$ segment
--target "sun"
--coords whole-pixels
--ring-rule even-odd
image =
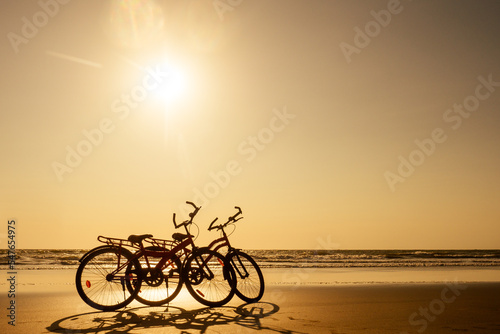
[[[165,100],[168,101],[174,100],[181,97],[186,94],[187,88],[187,75],[185,71],[178,67],[167,67],[166,73],[168,73],[164,83],[160,87],[161,92],[160,93]]]
[[[165,63],[154,67],[161,72],[162,80],[160,84],[157,88],[150,92],[152,99],[163,104],[168,105],[181,101],[185,97],[188,92],[189,85],[188,74],[186,70],[180,66]]]

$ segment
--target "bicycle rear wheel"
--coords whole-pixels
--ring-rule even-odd
[[[234,270],[236,278],[236,287],[235,292],[238,297],[249,303],[259,301],[263,296],[265,287],[263,275],[259,267],[253,258],[244,252],[236,251],[227,255],[228,262]]]
[[[168,260],[161,270],[156,270],[155,267],[162,258],[162,253],[168,251],[160,247],[152,246],[144,248],[148,251],[158,251],[158,256],[146,256],[149,263],[150,270],[144,256],[139,259],[142,269],[142,284],[135,298],[138,301],[146,305],[153,306],[159,306],[168,303],[176,297],[182,288],[181,269],[182,265],[180,261],[177,257]],[[127,287],[131,292],[135,288],[131,282],[127,282]]]
[[[220,254],[214,251],[206,249],[202,249],[194,253],[187,260],[183,272],[184,281],[189,292],[198,302],[211,307],[224,305],[232,298],[235,292],[235,277],[234,272],[230,265],[227,265],[225,258]]]
[[[94,308],[105,311],[115,310],[123,307],[130,303],[136,296],[141,286],[140,269],[139,263],[128,250],[111,246],[97,249],[84,258],[77,270],[76,277],[76,288],[81,298],[89,305]],[[134,287],[131,289],[127,288],[127,283]],[[130,266],[126,265],[130,260]]]

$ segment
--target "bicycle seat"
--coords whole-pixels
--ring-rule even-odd
[[[140,243],[146,238],[153,237],[153,235],[149,234],[145,234],[141,235],[130,235],[127,240],[133,243]]]
[[[181,241],[188,237],[188,235],[186,234],[178,233],[174,233],[172,236],[173,239],[180,242]],[[193,237],[195,236],[191,235],[189,236]]]

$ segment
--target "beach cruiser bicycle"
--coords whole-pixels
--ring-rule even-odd
[[[152,238],[152,234],[132,235],[127,239],[122,239],[99,236],[98,240],[106,244],[95,248],[86,253],[81,259],[76,275],[76,287],[80,296],[88,305],[99,310],[110,311],[125,307],[135,298],[142,303],[153,306],[168,303],[176,297],[184,283],[192,296],[199,302],[208,306],[222,306],[232,298],[235,292],[235,275],[231,266],[227,265],[225,257],[213,250],[197,248],[189,231],[189,227],[200,208],[191,202],[186,202],[194,207],[194,211],[189,214],[190,219],[177,225],[174,212],[173,221],[176,228],[184,227],[186,234],[178,233],[173,234],[173,241]],[[151,246],[144,246],[144,242],[149,243]],[[134,254],[130,249],[136,250]]]
[[[265,287],[263,275],[260,268],[252,257],[238,249],[232,247],[228,238],[228,236],[224,229],[230,224],[234,224],[243,217],[236,218],[242,213],[241,208],[236,206],[237,212],[227,220],[224,224],[214,225],[218,218],[215,218],[211,223],[208,229],[210,231],[214,229],[220,231],[222,236],[218,239],[214,240],[207,248],[216,251],[223,247],[228,247],[226,259],[233,269],[236,275],[236,288],[235,292],[238,297],[249,303],[259,301],[263,295]]]

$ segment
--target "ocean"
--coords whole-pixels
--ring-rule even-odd
[[[242,250],[253,256],[261,268],[390,268],[447,267],[489,267],[500,266],[500,250]],[[15,254],[15,268],[18,270],[77,269],[80,257],[88,250],[78,249],[18,249]],[[0,270],[8,270],[9,266],[7,250],[0,250]]]

